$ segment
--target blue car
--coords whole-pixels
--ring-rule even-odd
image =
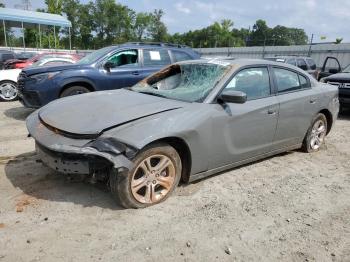
[[[159,43],[127,43],[122,45],[106,47],[95,51],[83,58],[74,65],[65,65],[24,69],[20,74],[18,80],[18,93],[19,99],[25,107],[35,108],[39,108],[56,99],[63,97],[96,91],[117,89],[131,86],[167,65],[178,61],[198,59],[200,56],[197,52],[185,46]]]

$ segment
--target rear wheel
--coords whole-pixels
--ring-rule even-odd
[[[15,82],[7,80],[0,82],[0,100],[7,101],[13,101],[17,99],[18,92],[17,88],[17,84]]]
[[[126,208],[142,208],[156,204],[161,202],[168,198],[178,184],[181,176],[181,160],[176,150],[171,146],[161,143],[163,144],[156,144],[145,149],[138,154],[133,161],[134,165],[128,172],[122,173],[117,173],[113,170],[110,175],[110,188],[113,195],[122,206]]]
[[[312,123],[309,129],[303,142],[303,146],[302,147],[303,151],[307,152],[309,153],[318,151],[324,143],[325,138],[327,134],[327,120],[324,114],[320,113],[316,115],[316,116],[312,122]]]
[[[90,92],[90,90],[85,87],[81,86],[74,86],[70,87],[66,89],[62,92],[60,98],[74,95],[76,95]]]

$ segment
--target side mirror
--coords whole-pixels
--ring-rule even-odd
[[[328,73],[335,74],[339,73],[338,69],[334,68],[330,68],[329,71],[330,72]]]
[[[219,95],[218,100],[219,103],[223,103],[224,102],[241,104],[245,103],[247,100],[247,96],[244,92],[238,91],[224,91]]]
[[[105,62],[103,67],[109,72],[111,71],[109,70],[115,66],[113,62],[109,61],[107,61]]]

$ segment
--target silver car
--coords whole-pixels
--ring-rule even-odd
[[[142,208],[164,201],[171,193],[180,181],[189,182],[247,163],[286,151],[301,148],[308,153],[319,150],[337,118],[339,107],[337,87],[317,82],[308,74],[294,66],[263,60],[221,60],[215,59],[182,62],[171,65],[151,76],[129,89],[98,92],[64,98],[51,103],[30,115],[27,120],[27,127],[31,136],[35,139],[37,151],[44,164],[55,170],[68,174],[85,174],[96,180],[108,181],[112,194],[121,205],[127,208]]]

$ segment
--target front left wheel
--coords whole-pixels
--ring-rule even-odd
[[[155,144],[144,149],[133,159],[133,167],[128,172],[118,173],[114,170],[111,171],[110,176],[110,187],[112,194],[123,207],[128,208],[142,208],[160,203],[169,197],[180,181],[182,167],[180,157],[175,149],[169,145],[161,143],[162,144]]]
[[[18,94],[17,85],[15,82],[7,80],[0,82],[0,100],[5,101],[13,101],[17,99]]]
[[[87,93],[91,91],[87,88],[82,86],[72,86],[70,87],[69,87],[62,92],[60,96],[61,98],[69,96],[77,95]]]

